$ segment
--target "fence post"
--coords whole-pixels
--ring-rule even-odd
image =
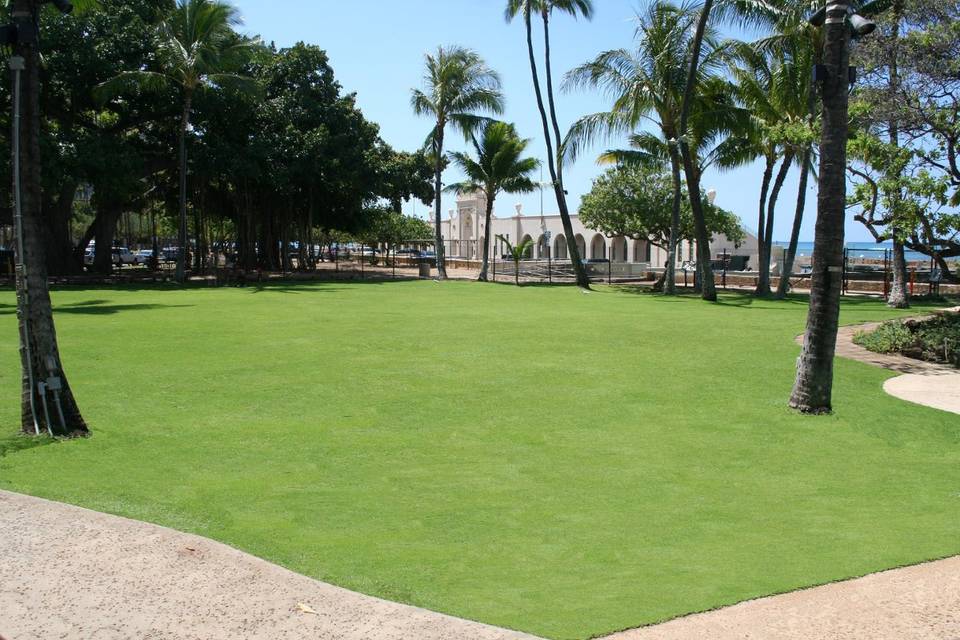
[[[365,244],[361,242],[360,255],[360,261],[361,279],[365,278],[364,277],[364,254]]]
[[[396,246],[395,243],[392,247],[393,251],[392,266],[392,277],[396,279]]]
[[[608,258],[608,285],[612,284],[612,260]]]
[[[890,250],[884,249],[884,284],[883,297],[886,301],[889,297],[889,274],[890,264],[891,260],[889,258]]]
[[[722,283],[722,288],[726,290],[727,284],[727,270],[728,266],[727,251],[724,247],[723,260]]]
[[[552,269],[551,248],[547,246],[548,269],[548,283],[552,284]]]
[[[843,256],[843,275],[842,282],[841,295],[845,295],[847,292],[849,287],[848,276],[849,249],[845,248]]]

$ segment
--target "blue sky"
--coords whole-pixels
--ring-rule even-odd
[[[503,119],[515,123],[523,136],[532,138],[531,155],[545,157],[542,130],[532,87],[522,23],[507,24],[503,17],[504,0],[355,0],[349,3],[326,0],[234,0],[244,18],[243,29],[281,47],[302,41],[320,46],[327,51],[336,74],[345,91],[357,93],[357,101],[367,118],[380,124],[382,138],[397,149],[413,151],[421,145],[431,123],[414,115],[409,105],[410,90],[421,85],[424,53],[442,44],[455,44],[475,49],[502,76],[507,105]],[[634,33],[633,16],[646,0],[594,0],[596,11],[593,21],[575,21],[566,16],[558,16],[551,29],[555,77],[560,78],[566,71],[594,57],[599,51],[629,46]],[[739,214],[748,228],[755,228],[760,169],[754,166],[723,173],[708,171],[703,186],[718,190],[718,204]],[[594,161],[600,147],[567,169],[565,180],[572,209],[576,209],[583,194],[589,191],[592,179],[602,171]],[[603,110],[608,106],[600,95],[559,93],[558,110],[562,130],[582,115]],[[796,196],[796,173],[785,185],[775,224],[775,240],[786,240],[789,236]],[[540,194],[500,196],[495,207],[499,215],[513,214],[515,204],[522,203],[524,214],[540,213]],[[801,240],[813,240],[816,194],[812,185]],[[852,221],[847,224],[848,241],[870,240],[862,226]],[[556,212],[556,202],[549,192],[544,197],[546,213]],[[451,150],[464,147],[458,136],[449,136]],[[415,212],[423,218],[428,214],[427,207],[417,202]],[[453,168],[443,178],[448,183],[459,179]],[[444,196],[444,212],[453,207],[453,196]],[[405,213],[414,212],[414,205],[407,204]]]

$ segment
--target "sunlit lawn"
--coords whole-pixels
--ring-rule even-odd
[[[66,369],[95,435],[91,439],[24,448],[15,436],[19,379],[13,293],[0,292],[0,486],[210,536],[308,575],[370,594],[555,638],[583,638],[759,596],[960,552],[960,418],[909,404],[882,394],[887,372],[854,362],[838,362],[835,416],[799,417],[786,408],[806,309],[804,301],[759,302],[731,293],[718,306],[603,287],[588,296],[573,288],[410,282],[281,286],[264,289],[87,289],[55,292],[56,314]],[[892,317],[879,302],[847,302],[844,323]]]

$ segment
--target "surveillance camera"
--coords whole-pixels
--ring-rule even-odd
[[[73,12],[74,7],[72,3],[67,0],[50,0],[55,7],[63,14],[69,14]]]
[[[849,16],[850,25],[855,35],[859,37],[868,35],[874,31],[877,27],[876,23],[858,14],[854,14]]]

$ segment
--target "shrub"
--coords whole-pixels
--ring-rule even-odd
[[[853,337],[855,343],[871,351],[879,353],[900,353],[909,357],[931,361],[949,363],[960,368],[960,315],[952,314],[944,314],[931,319],[922,321],[912,320],[887,322],[871,332],[860,332]]]

